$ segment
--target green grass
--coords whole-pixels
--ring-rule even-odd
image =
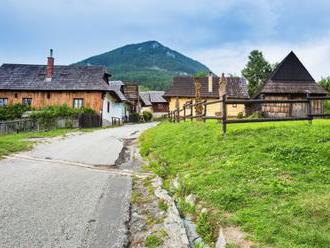
[[[148,248],[155,248],[160,247],[163,243],[162,239],[158,237],[155,235],[150,235],[146,238],[145,245]]]
[[[14,134],[4,135],[0,135],[0,158],[6,155],[17,152],[31,149],[34,142],[28,141],[25,139],[33,138],[54,137],[64,135],[70,132],[74,132],[80,129],[56,129],[51,131],[45,132],[33,132]]]
[[[330,239],[330,121],[324,120],[319,120],[310,125],[306,122],[296,122],[237,124],[228,125],[228,133],[226,138],[222,138],[220,125],[214,122],[201,123],[191,122],[176,124],[165,122],[144,133],[141,138],[141,154],[153,158],[150,168],[165,179],[166,184],[178,174],[182,185],[181,194],[190,193],[195,194],[200,202],[217,214],[220,225],[239,225],[241,229],[249,234],[249,238],[262,245],[269,245],[277,247],[329,247]]]

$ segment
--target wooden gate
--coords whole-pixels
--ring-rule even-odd
[[[101,127],[102,125],[102,119],[100,115],[91,113],[84,113],[86,114],[81,114],[79,117],[79,128],[88,128]]]

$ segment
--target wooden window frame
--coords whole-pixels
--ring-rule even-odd
[[[8,98],[0,98],[0,107],[3,106],[8,105]]]
[[[73,101],[73,108],[78,109],[84,107],[84,99],[82,98],[74,98]],[[78,102],[79,104],[76,105],[76,102]],[[80,103],[81,102],[81,105]]]
[[[25,105],[31,106],[32,104],[33,99],[30,97],[26,97],[22,98],[22,104]]]

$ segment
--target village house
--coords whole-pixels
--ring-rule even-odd
[[[148,91],[146,92],[140,92],[140,97],[141,107],[142,107],[141,111],[148,111],[154,114],[152,115],[159,118],[169,112],[169,105],[166,99],[163,97],[165,93],[164,91]]]
[[[54,60],[51,50],[47,65],[11,64],[3,64],[0,68],[0,105],[13,104],[19,103],[31,105],[32,108],[39,109],[47,106],[56,105],[67,105],[74,108],[89,107],[102,116],[103,125],[111,125],[114,117],[119,118],[122,122],[124,117],[126,118],[128,113],[121,108],[117,111],[117,105],[125,105],[128,101],[123,92],[114,85],[108,83],[111,75],[103,66],[76,66],[54,65]]]
[[[320,85],[316,83],[312,76],[293,52],[290,52],[277,67],[262,87],[257,92],[254,96],[254,98],[259,98],[269,100],[306,99],[307,94],[312,97],[325,96],[327,95],[327,91],[323,89]],[[307,115],[307,104],[301,103],[290,104],[286,103],[280,104],[262,104],[261,109],[262,114],[266,117],[303,117]],[[323,100],[312,100],[312,114],[320,114],[324,113],[324,104]]]
[[[247,85],[245,79],[238,77],[225,77],[223,74],[221,78],[211,73],[206,77],[199,78],[201,85],[201,96],[202,100],[210,101],[214,101],[220,99],[225,93],[228,99],[249,99],[249,97],[247,89]],[[172,84],[171,88],[165,93],[164,97],[168,100],[169,104],[169,111],[174,111],[177,107],[182,108],[183,105],[189,102],[195,102],[195,92],[194,77],[175,77]],[[235,117],[240,113],[245,116],[245,106],[242,104],[231,104],[227,106],[227,110],[228,116]],[[222,112],[221,104],[216,104],[208,105],[207,110],[207,116],[221,116],[221,110]]]

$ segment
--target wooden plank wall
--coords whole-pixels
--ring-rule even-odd
[[[73,98],[80,98],[84,99],[84,107],[88,107],[91,108],[98,113],[102,110],[103,102],[102,96],[102,92],[73,91],[59,92],[27,91],[0,91],[0,98],[8,98],[8,104],[22,103],[23,98],[32,98],[32,107],[37,109],[48,106],[53,105],[61,105],[66,104],[70,107],[73,107]]]

